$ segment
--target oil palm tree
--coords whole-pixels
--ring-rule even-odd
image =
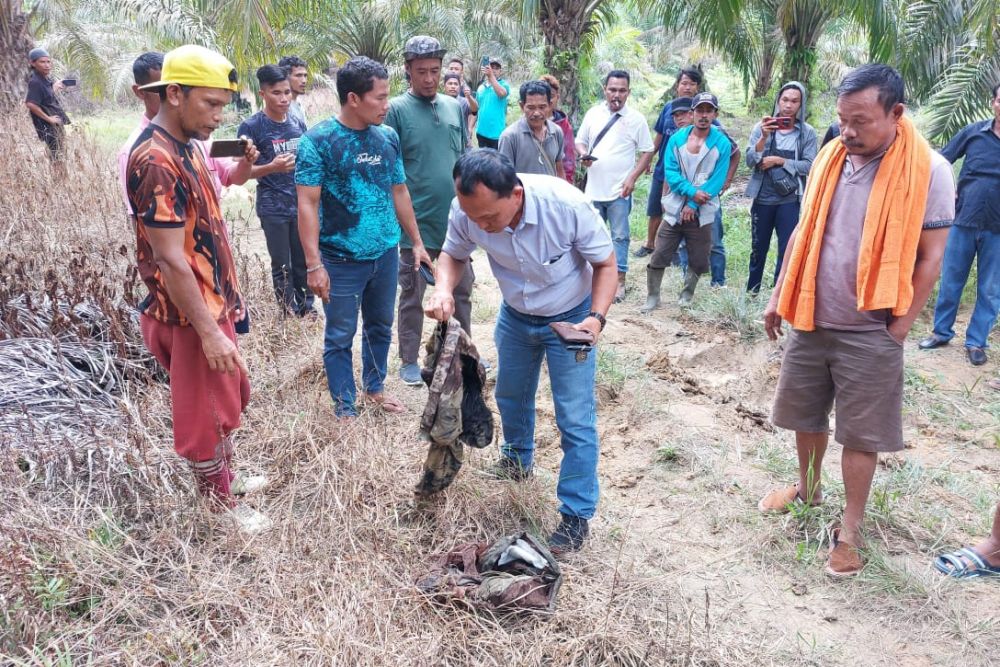
[[[1000,4],[993,0],[918,0],[907,4],[895,59],[904,75],[912,97],[925,105],[929,122],[928,133],[938,141],[945,141],[965,124],[982,118],[988,111],[988,101],[993,90],[1000,82]]]
[[[818,61],[818,50],[821,39],[833,21],[846,21],[867,34],[869,56],[873,59],[887,59],[894,52],[897,42],[897,34],[893,24],[900,8],[899,3],[892,0],[694,0],[677,8],[672,7],[662,11],[664,23],[669,27],[687,29],[712,48],[719,50],[753,87],[755,98],[763,95],[770,86],[773,71],[780,59],[782,80],[798,80],[808,83]]]

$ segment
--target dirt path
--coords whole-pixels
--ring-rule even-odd
[[[929,567],[933,553],[965,543],[988,530],[991,510],[1000,495],[1000,396],[983,385],[999,369],[996,360],[977,370],[966,364],[959,345],[929,353],[916,350],[915,341],[929,326],[920,321],[906,346],[905,430],[909,447],[899,455],[883,459],[877,474],[868,525],[869,565],[858,580],[836,583],[823,574],[828,527],[836,520],[843,498],[837,445],[832,446],[825,467],[828,504],[805,517],[763,517],[756,510],[757,499],[772,485],[793,481],[795,466],[791,435],[771,428],[767,419],[780,363],[780,347],[765,341],[744,344],[735,333],[693,321],[672,304],[648,317],[637,312],[641,296],[635,289],[626,303],[612,309],[599,361],[602,504],[593,529],[601,550],[620,549],[619,566],[683,595],[719,641],[755,646],[775,664],[857,665],[882,664],[888,658],[900,665],[986,665],[1000,663],[1000,585],[946,581]],[[491,326],[500,296],[485,260],[477,255],[473,335],[483,355],[495,365]],[[543,376],[538,407],[538,463],[543,483],[553,488],[560,454],[547,380]],[[392,352],[389,384],[415,412],[422,408],[423,390],[405,388],[394,379],[399,365]],[[255,252],[263,252],[262,234],[249,226],[238,233]],[[486,462],[493,454],[472,456],[471,466]]]

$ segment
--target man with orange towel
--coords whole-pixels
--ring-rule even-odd
[[[955,187],[950,164],[930,147],[904,112],[904,84],[898,72],[887,65],[868,64],[849,72],[838,89],[837,112],[841,135],[818,153],[808,180],[800,223],[790,240],[779,280],[764,314],[765,330],[773,341],[780,335],[783,318],[791,324],[772,414],[774,425],[795,431],[799,466],[799,483],[770,491],[758,504],[763,512],[782,512],[797,504],[822,504],[821,466],[828,442],[830,410],[836,406],[835,440],[843,446],[842,469],[846,500],[841,526],[833,531],[826,573],[840,578],[860,573],[863,517],[879,453],[902,451],[903,342],[938,278],[948,230],[955,215]]]

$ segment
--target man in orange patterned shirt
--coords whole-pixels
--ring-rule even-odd
[[[250,392],[247,370],[236,344],[234,325],[245,317],[244,302],[239,290],[234,261],[213,180],[201,151],[194,148],[191,140],[207,140],[220,123],[223,111],[237,88],[236,71],[226,57],[202,47],[189,45],[173,50],[164,57],[161,79],[142,88],[156,91],[162,100],[159,111],[135,141],[127,164],[127,192],[136,227],[138,270],[150,293],[140,306],[142,334],[147,347],[169,373],[175,450],[190,462],[200,493],[221,508],[231,510],[243,529],[251,533],[267,526],[267,518],[248,507],[234,502],[231,433],[238,426]]]

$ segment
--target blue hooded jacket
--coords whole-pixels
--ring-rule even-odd
[[[699,212],[699,220],[701,227],[712,223],[721,204],[719,194],[724,184],[729,167],[732,144],[724,132],[716,126],[711,126],[705,144],[705,154],[697,165],[695,174],[685,174],[681,167],[681,151],[685,151],[688,138],[695,126],[691,125],[681,129],[671,135],[664,156],[663,164],[664,180],[671,191],[662,200],[664,221],[673,226],[679,222],[683,206],[687,205]],[[701,207],[692,199],[698,190],[706,192],[712,199]]]

